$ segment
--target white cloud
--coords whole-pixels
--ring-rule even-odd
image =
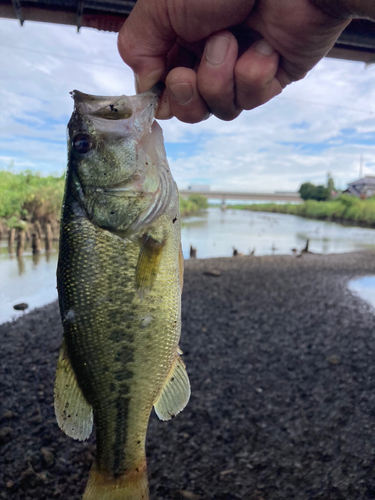
[[[303,181],[310,180],[317,183],[324,182],[327,171],[331,172],[337,184],[344,188],[347,182],[358,175],[360,155],[364,155],[365,173],[375,174],[375,147],[370,140],[375,138],[375,102],[374,67],[365,69],[362,63],[325,59],[302,81],[288,87],[281,96],[253,111],[244,113],[233,122],[224,122],[211,118],[199,124],[189,125],[173,120],[162,122],[172,169],[179,185],[183,187],[200,179],[219,189],[249,190],[253,191],[296,190]],[[78,36],[72,27],[26,22],[23,29],[14,20],[0,20],[0,54],[2,70],[0,76],[0,167],[5,167],[14,158],[16,168],[31,168],[44,172],[61,172],[66,162],[65,129],[72,110],[72,102],[69,93],[73,88],[89,93],[103,95],[134,94],[133,75],[118,56],[116,35],[83,28]]]

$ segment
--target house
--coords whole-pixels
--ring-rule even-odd
[[[348,183],[348,186],[344,193],[351,194],[360,198],[368,198],[375,195],[375,176],[368,175],[364,177]]]

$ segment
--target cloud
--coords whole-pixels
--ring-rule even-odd
[[[308,180],[317,183],[325,182],[327,171],[331,172],[338,186],[345,187],[347,182],[358,176],[361,153],[364,159],[364,173],[375,174],[375,103],[374,66],[365,69],[362,63],[325,59],[303,80],[286,88],[282,95],[261,107],[249,112],[245,112],[232,122],[223,122],[213,117],[201,123],[193,125],[184,124],[174,119],[162,123],[167,151],[173,173],[180,187],[199,182],[210,184],[213,188],[254,191],[297,190],[300,184]],[[0,168],[5,167],[14,159],[16,168],[30,168],[46,173],[64,171],[66,160],[66,126],[72,110],[72,102],[69,92],[74,89],[89,93],[103,95],[134,94],[133,75],[118,56],[116,35],[83,28],[78,36],[73,27],[27,22],[22,29],[14,20],[0,20],[1,33],[0,52],[2,71],[0,77]]]

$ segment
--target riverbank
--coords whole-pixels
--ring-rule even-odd
[[[372,309],[346,289],[347,280],[375,272],[375,252],[336,255],[305,255],[301,258],[283,256],[228,258],[187,261],[183,297],[182,330],[181,346],[192,386],[192,398],[186,409],[172,421],[163,423],[152,415],[147,442],[147,451],[152,499],[255,500],[369,500],[374,498],[375,482],[373,471],[375,456],[375,366],[373,362],[375,347],[375,316]],[[79,500],[82,494],[95,449],[93,437],[85,443],[76,442],[63,435],[56,426],[52,406],[54,372],[62,331],[56,302],[9,323],[0,325],[1,350],[0,381],[3,396],[0,426],[0,499],[29,500],[38,498]]]
[[[230,208],[262,212],[269,212],[295,215],[308,218],[336,222],[343,224],[348,224],[371,228],[375,228],[375,197],[363,200],[350,195],[341,195],[336,199],[329,201],[322,201],[308,200],[303,203],[297,204],[280,204],[272,203],[231,205]]]
[[[57,240],[59,236],[60,215],[65,183],[65,174],[59,177],[53,176],[42,176],[38,173],[28,170],[16,174],[10,170],[0,171],[0,239],[7,239],[11,247],[16,240],[21,240],[18,245],[22,252],[25,241],[31,241],[33,236],[38,245],[38,254],[43,239],[47,241]],[[208,207],[207,199],[198,193],[193,193],[186,199],[180,198],[181,217],[199,214]]]

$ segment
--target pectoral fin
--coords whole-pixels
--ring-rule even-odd
[[[136,283],[139,295],[142,299],[151,289],[158,271],[162,255],[162,251],[165,243],[164,241],[159,242],[149,235],[147,233],[143,238],[143,242],[140,251],[136,271]]]
[[[179,355],[177,355],[160,394],[154,405],[157,416],[162,420],[168,420],[172,418],[182,411],[188,403],[190,396],[190,385],[188,375],[186,371],[185,365]]]
[[[63,340],[58,361],[56,373],[54,393],[54,404],[56,417],[59,427],[69,436],[75,439],[84,440],[90,436],[93,424],[93,413],[91,405],[85,399],[78,385],[75,374],[70,363],[67,352],[65,340]]]

